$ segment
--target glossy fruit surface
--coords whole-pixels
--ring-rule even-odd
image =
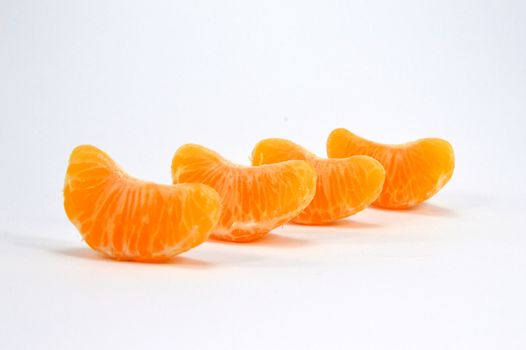
[[[222,197],[223,211],[219,224],[212,233],[212,237],[216,239],[239,242],[246,242],[255,240],[265,236],[273,229],[284,224],[294,217],[309,204],[315,194],[316,176],[315,170],[307,162],[296,160],[276,164],[252,167],[236,165],[226,160],[215,152],[199,145],[187,144],[178,149],[173,158],[172,165],[172,177],[174,183],[189,182],[197,182],[212,186]]]
[[[194,247],[206,240],[219,219],[221,208],[219,195],[210,187],[200,184],[162,185],[135,179],[126,174],[106,153],[90,145],[76,147],[71,154],[66,174],[64,189],[64,208],[69,219],[76,226],[86,243],[93,249],[109,257],[121,260],[148,261],[162,261]]]
[[[385,172],[381,164],[373,158],[365,156],[358,156],[342,159],[326,159],[318,157],[304,148],[288,140],[273,138],[260,141],[255,147],[252,153],[252,165],[269,164],[294,159],[304,160],[308,162],[316,169],[317,177],[316,193],[311,203],[296,217],[291,221],[302,224],[326,224],[352,215],[368,207],[378,196],[382,190],[385,177]]]
[[[356,135],[345,129],[336,129],[330,135],[327,141],[327,153],[330,158],[342,158],[357,155],[368,155],[378,160],[384,167],[386,171],[386,178],[383,190],[381,194],[374,204],[379,207],[391,209],[403,209],[412,207],[432,197],[451,179],[455,165],[455,160],[453,148],[446,140],[435,138],[426,138],[404,144],[396,145],[382,144],[367,140]]]

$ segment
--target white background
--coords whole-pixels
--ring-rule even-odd
[[[0,0],[0,349],[68,349],[173,347],[180,349],[520,349],[526,348],[526,242],[523,217],[526,209],[525,123],[526,113],[526,3],[522,1],[144,1],[74,1]],[[248,245],[208,242],[164,265],[117,263],[100,257],[88,249],[63,213],[61,190],[69,153],[77,144],[91,143],[108,152],[133,176],[165,183],[170,181],[170,160],[177,147],[187,142],[204,144],[236,162],[247,164],[253,144],[265,137],[287,137],[324,157],[326,136],[336,127],[345,127],[365,137],[393,144],[428,136],[445,137],[455,146],[458,167],[450,184],[428,203],[408,212],[393,212],[369,209],[345,221],[328,227],[285,226],[263,241]]]

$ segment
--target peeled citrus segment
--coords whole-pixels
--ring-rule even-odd
[[[353,215],[369,206],[380,194],[384,182],[385,172],[381,164],[373,158],[365,156],[357,156],[344,159],[325,159],[318,157],[304,148],[288,140],[275,138],[260,141],[255,147],[252,153],[252,165],[259,165],[280,162],[292,159],[306,160],[315,168],[317,175],[316,193],[310,204],[294,218],[292,222],[302,224],[324,224]]]
[[[373,142],[360,137],[343,128],[332,131],[327,142],[327,153],[330,158],[339,158],[357,155],[367,155],[373,157],[382,163],[386,171],[386,179],[382,193],[373,205],[390,209],[402,209],[414,206],[428,199],[438,192],[451,179],[455,165],[455,160],[452,146],[447,141],[436,138],[427,138],[400,145],[389,145]]]
[[[85,241],[91,248],[112,258],[120,260],[149,261],[161,261],[190,249],[207,240],[212,229],[219,220],[221,207],[219,195],[210,187],[200,184],[162,185],[137,180],[128,175],[104,152],[92,146],[86,145],[75,148],[71,154],[66,174],[64,190],[64,205],[67,216],[80,232]]]
[[[307,162],[298,160],[269,165],[254,167],[247,167],[234,164],[226,160],[216,153],[202,146],[191,144],[187,144],[178,149],[173,158],[172,165],[172,177],[174,183],[189,182],[197,182],[206,184],[214,188],[222,196],[223,211],[218,225],[211,234],[214,239],[238,242],[246,242],[255,240],[265,236],[273,229],[284,224],[294,217],[306,207],[312,199],[315,193],[316,177],[315,171]]]

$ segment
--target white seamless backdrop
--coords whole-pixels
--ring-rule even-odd
[[[153,344],[201,349],[266,348],[355,348],[376,349],[491,348],[524,349],[526,340],[519,325],[525,325],[524,247],[526,240],[519,234],[526,196],[524,151],[526,146],[526,2],[517,0],[491,1],[353,1],[244,1],[0,0],[0,264],[0,347],[6,349],[122,347],[137,348]],[[78,144],[89,143],[104,149],[133,176],[169,184],[171,158],[178,146],[188,142],[204,144],[236,162],[248,164],[253,144],[265,137],[287,137],[324,157],[326,137],[335,127],[344,127],[373,140],[394,144],[432,135],[450,140],[456,150],[457,166],[452,182],[425,207],[405,214],[369,209],[338,226],[322,228],[287,226],[267,242],[242,247],[209,242],[170,265],[113,264],[89,252],[63,214],[61,192],[69,152]]]

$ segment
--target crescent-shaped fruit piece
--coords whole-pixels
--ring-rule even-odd
[[[64,189],[64,207],[69,220],[77,227],[86,243],[93,249],[109,257],[120,260],[146,261],[150,262],[161,261],[190,249],[207,240],[212,229],[217,223],[220,216],[221,207],[219,195],[210,187],[200,184],[162,185],[137,180],[128,175],[104,152],[90,145],[76,147],[71,154],[66,174]]]
[[[426,138],[400,145],[390,145],[373,142],[360,137],[345,129],[341,128],[333,131],[327,141],[327,153],[330,158],[339,158],[357,155],[367,155],[373,157],[382,163],[386,171],[386,179],[382,193],[375,202],[374,206],[390,209],[403,209],[412,207],[428,199],[437,193],[451,179],[455,165],[455,160],[453,148],[446,140],[435,138]]]
[[[179,148],[173,157],[172,166],[172,177],[174,183],[188,182],[199,182],[213,187],[222,197],[223,211],[219,223],[212,233],[212,237],[216,239],[237,242],[246,242],[255,240],[265,236],[273,229],[284,224],[294,217],[306,207],[312,199],[315,193],[316,177],[315,171],[307,162],[298,160],[269,165],[254,167],[247,167],[234,164],[226,160],[217,153],[199,145],[187,144]]]
[[[315,169],[318,176],[315,196],[311,203],[296,217],[291,221],[301,224],[326,224],[352,215],[368,207],[378,196],[381,192],[385,177],[385,172],[381,164],[373,158],[365,156],[358,156],[342,159],[326,159],[318,157],[304,148],[288,140],[274,138],[263,140],[257,143],[252,153],[252,164],[257,165],[281,162],[286,160],[295,159],[308,161]]]

